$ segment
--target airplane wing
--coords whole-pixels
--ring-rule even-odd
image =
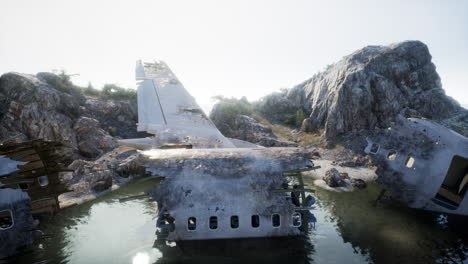
[[[209,118],[205,114],[196,102],[194,98],[190,95],[167,65],[161,61],[156,61],[152,63],[145,63],[138,61],[136,67],[136,73],[138,101],[138,123],[137,130],[146,132],[155,135],[157,139],[169,143],[182,143],[191,144],[196,147],[233,148],[235,147],[228,139],[224,137]]]

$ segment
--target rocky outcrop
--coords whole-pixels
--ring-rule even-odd
[[[283,123],[287,120],[289,116],[296,112],[302,106],[290,98],[289,98],[287,89],[282,91],[270,94],[260,99],[256,106],[256,110],[263,116],[269,120],[274,123]]]
[[[79,87],[74,86],[70,81],[52,73],[40,73],[33,75],[14,73],[8,73],[0,76],[0,142],[22,142],[37,139],[60,142],[71,149],[64,158],[70,162],[81,157],[90,158],[96,158],[117,146],[116,141],[113,137],[129,138],[138,136],[135,127],[137,119],[136,101],[102,101],[84,97]]]
[[[112,136],[117,136],[123,138],[135,138],[145,136],[138,133],[136,128],[136,124],[138,117],[137,100],[115,101],[103,101],[95,99],[87,99],[84,104],[83,115],[98,120],[101,128]]]
[[[263,146],[269,147],[292,146],[297,146],[294,142],[283,141],[279,140],[269,127],[264,125],[253,118],[245,115],[236,115],[234,118],[234,122],[226,122],[221,118],[217,118],[213,120],[216,126],[220,129],[224,136],[231,138],[239,139]],[[217,116],[216,114],[214,115],[211,116]]]
[[[347,174],[339,173],[337,169],[333,168],[329,170],[328,170],[323,177],[323,179],[328,186],[331,187],[335,188],[338,187],[345,187],[347,186],[347,182],[345,180],[350,177],[348,177]]]
[[[80,196],[92,192],[97,193],[108,190],[115,184],[120,184],[126,182],[129,177],[136,176],[140,176],[145,174],[145,168],[139,164],[138,158],[140,155],[136,150],[124,147],[119,147],[109,152],[102,156],[96,161],[78,160],[73,161],[68,167],[74,171],[64,179],[73,191],[75,196]]]
[[[81,98],[57,90],[51,87],[45,82],[35,76],[16,73],[6,73],[0,79],[0,139],[5,140],[11,137],[15,137],[15,141],[22,141],[41,138],[46,140],[62,142],[72,146],[77,146],[76,137],[72,127],[75,118],[79,117]]]
[[[326,171],[324,176],[323,177],[323,181],[330,187],[334,188],[343,187],[345,188],[349,186],[360,189],[366,188],[367,185],[365,181],[361,179],[349,177],[348,173],[344,172],[340,173],[337,169],[333,168],[327,171]]]
[[[117,145],[116,140],[99,127],[99,122],[95,119],[82,116],[74,123],[73,128],[76,133],[77,142],[78,149],[80,153],[84,156],[89,158],[93,158],[99,156],[116,147]]]
[[[399,114],[409,117],[422,117],[440,121],[448,118],[458,113],[462,113],[462,118],[466,118],[466,111],[455,101],[451,98],[446,96],[441,84],[440,78],[433,63],[427,46],[419,41],[407,41],[387,46],[368,46],[349,55],[319,74],[289,90],[283,98],[278,94],[271,95],[264,100],[262,112],[275,118],[279,114],[275,110],[275,103],[278,109],[288,108],[295,106],[304,110],[309,116],[308,121],[304,123],[303,131],[311,131],[315,129],[324,129],[325,136],[331,137],[363,129],[388,128]],[[447,122],[451,129],[459,130],[459,122],[454,123]]]

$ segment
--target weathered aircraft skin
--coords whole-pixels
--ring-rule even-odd
[[[377,181],[385,188],[391,191],[393,197],[405,203],[410,207],[439,212],[464,215],[468,215],[468,139],[461,135],[443,126],[429,120],[399,117],[395,126],[368,137],[368,145],[365,150],[379,166],[377,173],[379,177]]]
[[[33,241],[37,234],[35,230],[37,224],[35,222],[32,217],[30,199],[28,195],[20,190],[10,189],[2,188],[4,189],[0,189],[0,263],[2,258],[10,257],[18,253],[20,249],[28,246],[33,243]]]
[[[296,148],[266,148],[250,149],[240,148],[238,149],[202,149],[156,150],[144,151],[143,154],[146,158],[145,166],[152,175],[164,177],[160,184],[150,191],[149,195],[158,203],[159,211],[158,226],[160,230],[159,236],[166,237],[169,241],[192,240],[249,238],[259,237],[298,236],[307,230],[313,198],[301,196],[312,191],[304,188],[300,174],[295,169],[304,168],[309,169],[313,166],[304,151]]]
[[[138,103],[138,131],[144,131],[156,136],[149,144],[159,144],[159,142],[192,144],[195,148],[205,147],[214,148],[230,148],[235,147],[228,139],[223,136],[213,123],[206,115],[196,102],[165,63],[161,61],[156,61],[153,63],[144,63],[138,61],[136,67],[136,77],[138,89],[137,93]],[[132,143],[132,140],[127,140],[126,143]]]

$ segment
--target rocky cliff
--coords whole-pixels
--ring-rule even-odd
[[[8,73],[0,76],[0,142],[21,142],[40,138],[63,143],[71,149],[66,158],[69,162],[80,157],[89,158],[96,158],[117,146],[115,137],[137,137],[136,129],[137,115],[136,101],[102,101],[85,97],[73,84],[57,75],[50,73],[40,73],[33,75],[14,73]]]
[[[127,165],[132,162],[127,160],[128,150],[117,149],[117,139],[139,137],[136,131],[137,113],[136,100],[112,100],[99,98],[99,96],[89,97],[84,96],[85,90],[72,84],[66,75],[58,75],[50,73],[40,73],[34,75],[15,73],[8,73],[0,76],[0,143],[22,142],[37,139],[41,139],[63,143],[65,152],[60,162],[74,170],[74,173],[66,173],[63,178],[64,182],[75,192],[66,195],[73,197],[82,197],[90,193],[98,193],[108,189],[114,184],[125,182],[127,177],[141,173],[138,169]],[[125,151],[125,155],[118,154]]]
[[[328,138],[363,129],[385,128],[390,126],[399,114],[409,117],[422,117],[438,121],[463,134],[467,135],[467,128],[468,112],[464,109],[454,100],[446,95],[442,87],[440,78],[433,63],[427,46],[419,41],[407,41],[387,46],[367,46],[345,57],[325,70],[286,92],[269,95],[260,101],[259,109],[266,117],[274,120],[284,118],[285,109],[294,108],[301,109],[309,116],[304,122],[303,129],[309,131],[320,129],[324,129],[324,135]]]

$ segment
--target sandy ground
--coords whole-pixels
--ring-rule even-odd
[[[363,180],[367,182],[374,181],[377,177],[374,171],[366,167],[344,167],[337,165],[333,165],[331,160],[320,159],[318,160],[313,160],[314,166],[320,166],[321,168],[311,171],[303,172],[303,176],[313,179],[313,183],[317,186],[327,190],[336,191],[351,191],[354,189],[352,186],[333,188],[328,186],[322,178],[325,174],[325,172],[333,168],[337,169],[341,173],[343,172],[348,173],[349,177]]]

